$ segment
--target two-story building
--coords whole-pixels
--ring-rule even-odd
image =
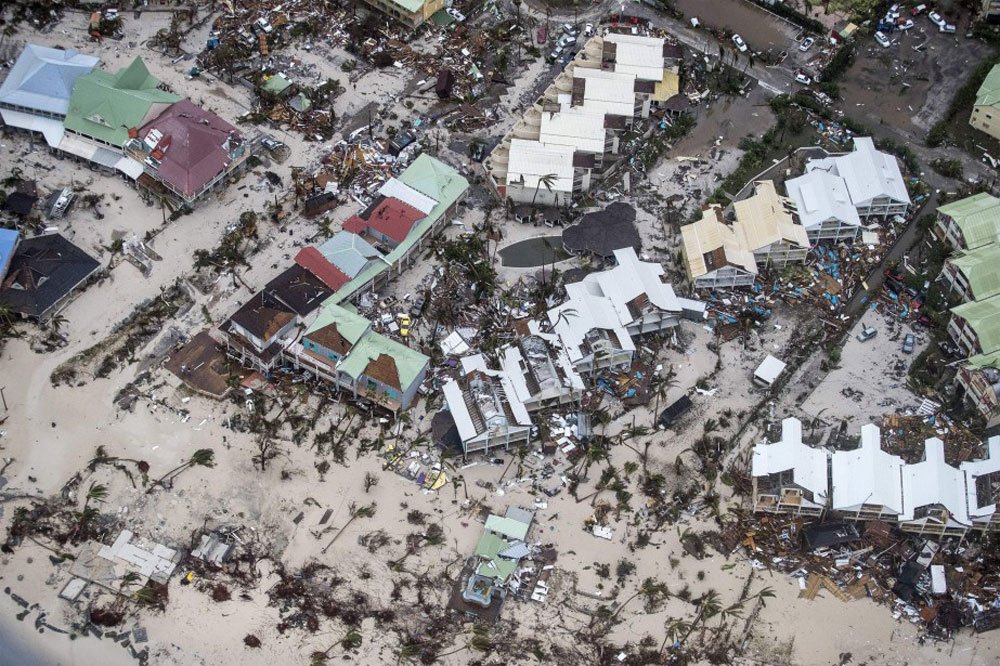
[[[911,201],[902,174],[895,156],[877,150],[871,137],[854,137],[854,148],[852,152],[809,161],[806,165],[807,172],[823,171],[843,179],[852,204],[861,218],[878,217],[884,218],[896,215],[907,215]]]
[[[994,65],[978,89],[969,122],[972,127],[996,139],[1000,139],[1000,65]],[[989,10],[995,16],[1000,15],[996,7],[1000,7],[1000,3],[993,0],[984,0],[993,9]]]
[[[1000,199],[984,192],[938,207],[934,233],[935,237],[959,251],[966,251],[978,249],[987,245],[996,244],[1000,238]]]
[[[821,516],[825,511],[828,501],[828,455],[824,450],[808,446],[802,442],[802,427],[799,419],[787,418],[782,421],[782,436],[780,442],[766,443],[754,447],[752,461],[752,475],[754,510],[760,512],[813,516]]]
[[[852,203],[844,179],[822,170],[815,170],[806,173],[802,176],[786,181],[785,185],[789,198],[794,201],[800,222],[806,230],[810,242],[814,244],[823,241],[837,242],[856,239],[860,233],[861,221],[857,210]]]

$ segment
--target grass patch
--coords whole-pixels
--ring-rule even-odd
[[[926,144],[930,147],[936,147],[947,142],[955,145],[970,154],[978,157],[984,148],[992,155],[1000,154],[1000,142],[983,132],[971,127],[969,121],[979,88],[994,65],[1000,62],[1000,56],[994,56],[976,67],[965,83],[954,96],[945,115],[930,131],[926,139]]]

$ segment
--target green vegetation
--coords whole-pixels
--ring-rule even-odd
[[[956,159],[947,159],[939,158],[934,160],[930,163],[931,167],[938,173],[944,176],[955,179],[961,179],[963,176],[963,167],[961,161]]]
[[[975,144],[977,141],[991,151],[1000,144],[984,133],[976,131],[967,123],[975,102],[978,90],[994,65],[1000,62],[1000,56],[995,56],[977,66],[964,84],[954,96],[944,117],[932,127],[925,141],[927,146],[936,147],[948,141],[958,145],[968,152],[978,154]]]

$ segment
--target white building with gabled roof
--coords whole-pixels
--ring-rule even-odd
[[[965,473],[945,462],[943,441],[935,437],[926,440],[924,460],[918,463],[904,465],[901,470],[903,503],[903,510],[899,517],[900,528],[904,531],[923,534],[963,536],[971,527],[968,512]]]
[[[574,158],[575,148],[567,145],[545,144],[535,141],[515,138],[511,140],[506,175],[506,193],[514,202],[535,204],[541,206],[559,206],[569,204],[574,191],[578,189],[575,176]]]
[[[1000,436],[994,436],[988,440],[986,457],[979,460],[962,462],[958,467],[964,474],[969,518],[974,529],[989,530],[1000,530],[1000,512],[997,507],[1000,502]]]
[[[853,205],[843,178],[822,170],[813,170],[799,177],[786,181],[785,185],[789,198],[795,202],[800,223],[806,230],[810,242],[852,240],[860,234],[861,222],[857,209]]]
[[[782,421],[782,439],[774,443],[763,443],[753,447],[752,474],[754,510],[763,512],[813,516],[821,516],[826,508],[828,497],[828,454],[822,449],[810,447],[802,442],[802,424],[797,418],[787,418]]]
[[[831,461],[832,509],[845,514],[850,518],[858,520],[886,520],[895,521],[904,510],[902,493],[901,472],[904,463],[901,457],[884,452],[881,447],[880,429],[872,424],[867,424],[861,428],[861,446],[851,451],[838,451],[832,454]]]
[[[877,150],[872,139],[868,137],[855,137],[853,152],[810,161],[806,165],[806,171],[825,171],[829,174],[843,178],[852,203],[860,217],[905,215],[911,202],[896,157]]]

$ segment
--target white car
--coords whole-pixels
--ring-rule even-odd
[[[929,20],[933,23],[940,28],[946,24],[945,19],[941,15],[936,12],[931,11],[928,15]]]
[[[576,43],[576,38],[572,36],[568,35],[564,35],[558,40],[557,44],[561,47],[565,48]]]
[[[878,30],[874,35],[875,39],[882,47],[887,48],[889,47],[891,43],[889,39],[885,34]]]
[[[803,40],[799,46],[799,50],[803,52],[808,51],[815,42],[815,39],[812,37],[808,37]]]
[[[585,26],[584,31],[584,35],[588,37],[592,36],[594,33],[594,27],[592,23],[587,23]]]
[[[811,78],[804,73],[800,71],[795,73],[795,80],[799,83],[807,86],[811,84],[812,82]]]
[[[906,31],[912,29],[915,25],[912,19],[908,19],[903,23],[898,25],[898,30],[902,31]]]
[[[464,22],[466,16],[456,9],[452,8],[447,8],[445,12],[457,21],[455,22]]]
[[[951,34],[955,33],[957,29],[955,25],[947,23],[939,27],[939,31],[945,33]]]
[[[732,40],[739,52],[744,53],[748,51],[748,48],[746,44],[739,34],[733,34]]]

